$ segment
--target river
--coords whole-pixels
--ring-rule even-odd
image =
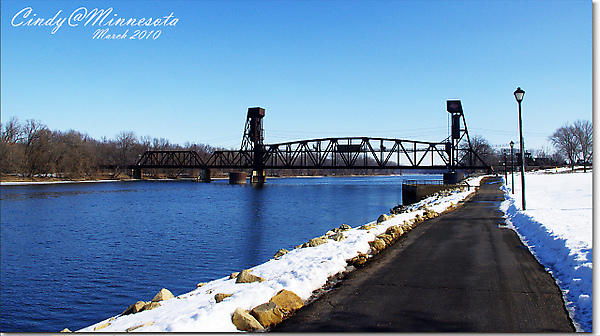
[[[412,175],[406,176],[290,178],[268,179],[264,187],[256,188],[249,185],[229,185],[225,179],[203,184],[193,181],[142,181],[2,186],[0,194],[1,262],[1,297],[0,332],[57,332],[67,327],[74,331],[123,312],[127,306],[140,300],[149,301],[164,286],[177,296],[195,289],[198,283],[220,278],[267,261],[281,248],[290,249],[345,223],[354,227],[373,220],[394,206],[402,203],[401,184],[403,179],[441,179],[441,175]]]

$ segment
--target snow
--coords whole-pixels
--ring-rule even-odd
[[[73,181],[24,181],[4,182],[0,182],[0,186],[8,186],[35,185],[58,184],[81,183],[88,183],[119,182],[125,180],[77,180]]]
[[[511,191],[512,180],[510,176],[504,186],[505,200],[500,207],[504,211],[507,225],[516,231],[522,241],[538,260],[555,279],[562,292],[567,309],[578,331],[592,332],[592,214],[592,173],[571,173],[567,170],[551,170],[542,172],[530,173],[525,174],[526,210],[522,211],[521,200],[521,182],[520,175],[515,175],[514,195]]]
[[[212,281],[192,291],[161,303],[160,307],[148,311],[107,319],[78,331],[91,332],[97,326],[110,322],[101,332],[122,332],[130,328],[154,322],[134,330],[144,332],[233,332],[238,331],[231,321],[231,316],[237,307],[249,309],[266,302],[281,289],[287,289],[297,294],[303,301],[307,301],[315,290],[322,288],[329,278],[347,269],[347,260],[359,254],[370,252],[368,243],[391,226],[400,224],[424,213],[423,204],[437,212],[441,212],[464,199],[475,191],[475,187],[442,198],[430,197],[411,206],[409,212],[403,213],[383,222],[369,230],[361,230],[357,227],[344,232],[347,238],[339,242],[330,240],[325,244],[314,247],[294,249],[277,260],[273,259],[251,268],[251,273],[264,278],[268,281],[243,284],[238,284],[227,276]],[[515,174],[515,192],[513,196],[507,182],[503,185],[505,200],[500,206],[505,215],[507,226],[516,231],[523,242],[553,277],[562,291],[567,309],[578,331],[592,331],[592,173],[558,173],[555,169],[553,174],[534,173],[526,175],[527,210],[521,210],[520,194],[520,177]],[[218,293],[225,293],[234,295],[217,304],[213,296]],[[468,181],[471,186],[479,185],[482,176]]]
[[[99,330],[103,332],[119,332],[151,322],[152,324],[135,329],[136,332],[231,332],[238,331],[230,319],[237,307],[249,310],[268,301],[283,288],[295,293],[304,301],[308,300],[313,292],[323,287],[330,277],[347,270],[347,261],[361,253],[368,253],[370,249],[368,242],[374,240],[376,236],[385,232],[388,227],[398,225],[425,213],[424,206],[439,213],[456,204],[474,192],[474,187],[439,198],[432,196],[410,206],[409,211],[382,222],[369,230],[362,230],[357,227],[344,232],[346,239],[339,242],[329,239],[327,243],[313,247],[294,249],[277,260],[273,259],[251,268],[251,273],[268,280],[263,282],[237,284],[227,276],[214,280],[176,298],[161,302],[161,307],[133,314],[106,319],[91,326],[78,330],[82,332],[91,332],[98,326],[109,323],[111,324]],[[217,304],[213,296],[218,293],[234,294]],[[483,176],[468,180],[469,186],[478,186]],[[365,224],[377,224],[375,221]],[[152,298],[139,298],[149,300]]]

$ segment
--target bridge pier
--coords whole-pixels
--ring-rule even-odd
[[[251,175],[250,180],[251,185],[256,186],[263,186],[266,181],[266,175],[264,170],[253,170]]]
[[[453,172],[443,173],[443,183],[446,184],[456,184],[460,182],[464,177],[464,175],[463,173]]]
[[[245,184],[247,179],[247,173],[245,172],[232,172],[230,173],[229,174],[229,184]]]
[[[208,183],[212,182],[211,181],[211,176],[210,169],[205,168],[201,168],[199,172],[198,179],[198,181]]]
[[[132,171],[132,178],[135,179],[142,179],[142,173],[141,168],[133,168]]]

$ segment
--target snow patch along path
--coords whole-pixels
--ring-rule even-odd
[[[176,298],[161,302],[161,306],[154,309],[123,316],[116,316],[80,330],[80,332],[92,332],[97,326],[104,326],[98,331],[107,332],[120,332],[137,327],[134,331],[149,332],[237,332],[231,318],[236,308],[250,309],[268,301],[282,289],[294,292],[304,301],[308,300],[314,291],[324,286],[330,277],[346,270],[348,260],[361,253],[368,253],[370,248],[368,242],[373,240],[391,226],[400,225],[405,221],[413,219],[418,215],[423,216],[426,210],[418,209],[425,205],[430,209],[439,213],[458,203],[474,192],[475,187],[468,190],[451,194],[440,198],[432,196],[410,206],[409,211],[384,221],[369,230],[354,228],[344,232],[346,239],[339,241],[329,240],[324,244],[313,247],[294,249],[277,260],[273,259],[250,269],[253,274],[268,280],[263,282],[236,284],[236,280],[225,277],[210,282],[190,292],[180,295]],[[213,296],[218,293],[234,294],[218,304]],[[478,186],[483,176],[467,180],[469,186]],[[373,221],[365,224],[377,224]],[[151,298],[138,298],[142,300]]]
[[[525,174],[526,210],[522,210],[520,176],[515,174],[515,189],[513,195],[511,191],[511,177],[503,186],[505,193],[505,200],[500,206],[505,215],[507,225],[517,233],[524,244],[555,279],[563,294],[567,309],[578,331],[592,332],[592,280],[593,276],[592,249],[592,173],[568,173],[552,174],[540,172]]]

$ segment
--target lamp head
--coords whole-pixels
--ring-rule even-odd
[[[524,94],[525,93],[519,86],[516,91],[515,90],[514,95],[517,101],[520,102],[523,100]]]

